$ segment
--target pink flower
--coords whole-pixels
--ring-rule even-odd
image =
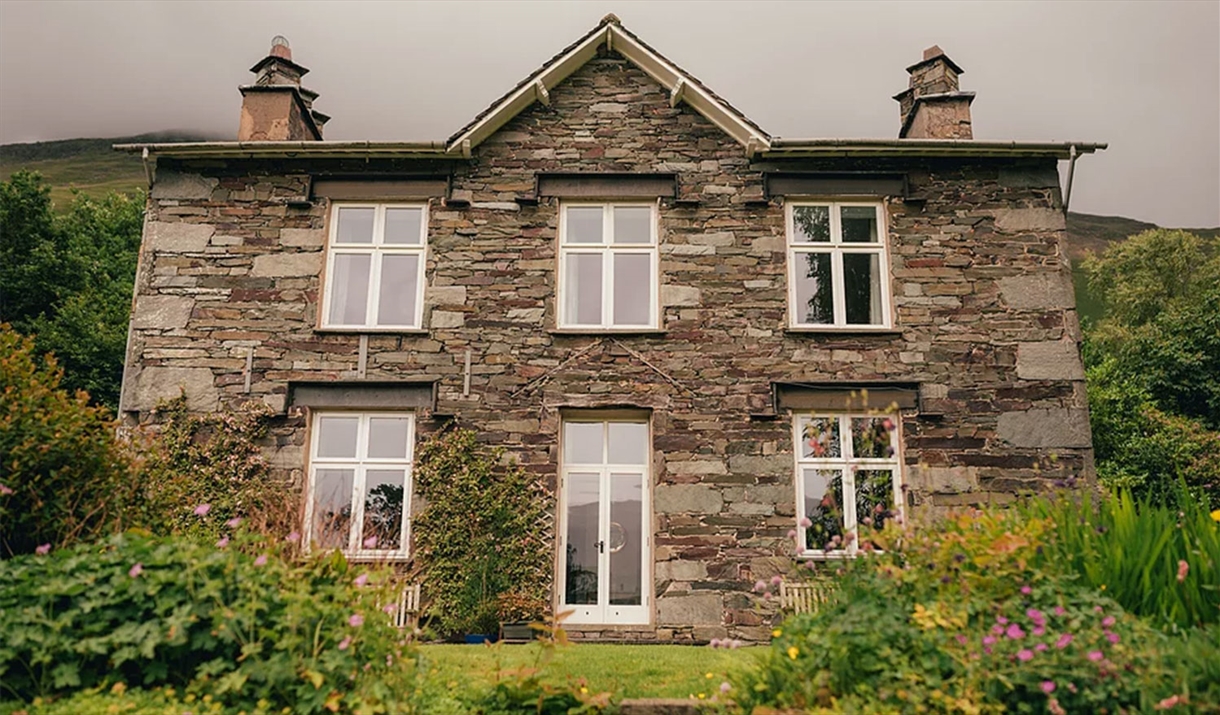
[[[725,681],[720,684],[720,692],[726,694],[731,690],[731,686],[729,682]]]
[[[1066,609],[1061,605],[1056,607],[1054,610],[1055,616],[1062,617],[1066,615]]]
[[[984,645],[990,646],[997,642],[997,638],[993,636],[989,635],[984,637],[982,641]]]
[[[1045,621],[1045,615],[1037,609],[1031,608],[1026,610],[1026,616],[1032,621],[1036,623],[1041,623]]]
[[[789,530],[787,533],[787,537],[791,539],[796,537],[796,531],[794,530]]]
[[[359,627],[364,623],[364,619],[362,615],[357,613],[349,617],[348,622],[350,626],[355,627]]]
[[[1056,688],[1056,684],[1052,681],[1048,681],[1041,682],[1041,688],[1044,693],[1049,694],[1054,692]]]
[[[1087,655],[1088,660],[1095,662],[1102,660],[1104,656],[1101,651],[1090,651]]]
[[[210,504],[204,503],[200,504],[194,508],[193,513],[197,516],[204,516],[208,514],[211,508]]]
[[[799,526],[806,528],[812,526],[812,521],[809,519],[804,517],[799,520]]]
[[[1102,621],[1103,626],[1108,628],[1113,626],[1116,622],[1115,617],[1111,616],[1106,616]]]
[[[338,647],[339,650],[345,650],[351,645],[352,639],[349,635],[339,642]]]
[[[265,554],[261,554],[255,559],[254,564],[256,566],[264,566],[267,562],[267,557]]]
[[[1189,564],[1185,560],[1181,560],[1178,562],[1177,581],[1180,583],[1185,581],[1189,570]]]
[[[128,573],[129,577],[134,578],[138,577],[143,571],[143,567],[141,563],[136,563],[129,569]]]
[[[992,627],[991,632],[998,635],[1004,633],[1005,629],[1004,625],[997,624]]]
[[[356,577],[353,582],[356,587],[363,587],[367,582],[369,577],[367,573],[363,573]]]
[[[298,542],[301,538],[300,532],[294,531],[287,535],[288,536],[284,539],[289,542]]]
[[[45,555],[49,553],[51,549],[51,543],[45,543],[35,548],[35,553],[39,555]]]
[[[1062,649],[1066,648],[1070,644],[1071,644],[1074,638],[1072,634],[1065,633],[1059,637],[1054,646],[1058,649]]]
[[[1181,696],[1176,694],[1158,702],[1154,709],[1163,710],[1174,708],[1183,700]]]
[[[1031,660],[1034,656],[1033,650],[1027,649],[1021,649],[1016,655],[1017,659],[1024,662]]]
[[[11,488],[4,484],[0,484],[0,496],[7,496],[12,494],[15,492]]]
[[[376,535],[366,538],[363,542],[364,549],[365,548],[371,549],[376,547],[378,539]]]
[[[1051,715],[1067,715],[1066,711],[1059,703],[1056,698],[1051,697],[1049,700],[1047,706]]]
[[[1120,637],[1117,633],[1111,632],[1106,632],[1105,636],[1108,641],[1112,644],[1118,644],[1120,641]]]
[[[219,539],[216,543],[216,548],[225,548],[229,543],[229,538],[226,536]]]
[[[1021,587],[1020,592],[1024,595],[1029,595],[1032,593],[1032,589],[1029,585],[1025,585]]]
[[[1031,629],[1031,634],[1037,637],[1039,637],[1045,634],[1045,629],[1041,624]]]
[[[770,579],[771,584],[777,586],[782,583],[782,577],[779,575],[775,575]]]
[[[997,616],[996,621],[1000,624],[1008,624],[1008,621],[1009,622],[1007,618],[1003,616]]]
[[[968,637],[962,634],[958,634],[955,639],[959,644],[963,646],[967,645],[968,641]]]
[[[1043,652],[1047,650],[1048,646],[1044,643],[1039,643],[1035,646],[1034,650],[1038,652]]]
[[[761,580],[757,580],[754,586],[754,592],[762,592],[766,590],[767,586],[766,582]]]
[[[1094,611],[1098,613],[1102,613],[1104,609],[1099,605],[1098,605],[1094,607]]]
[[[1010,639],[1018,639],[1022,638],[1026,635],[1019,625],[1014,623],[1009,626],[1006,632],[1007,637]]]
[[[241,517],[235,517],[226,521],[226,526],[230,528],[237,528],[243,521]]]
[[[395,604],[389,604],[382,608],[383,612],[387,613],[392,615],[397,609]]]

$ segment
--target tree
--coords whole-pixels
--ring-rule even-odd
[[[143,199],[112,193],[99,200],[78,194],[64,215],[53,214],[48,188],[37,173],[19,171],[0,185],[0,322],[10,322],[18,331],[34,336],[37,351],[55,353],[63,367],[65,388],[86,390],[96,403],[117,408],[124,358],[128,322],[143,219]]]

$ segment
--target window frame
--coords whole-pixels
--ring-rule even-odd
[[[660,256],[659,201],[621,200],[589,201],[564,201],[559,203],[556,309],[556,326],[558,330],[590,332],[634,332],[658,330],[660,326],[659,285],[660,273],[659,268]],[[618,325],[613,323],[613,271],[614,255],[648,255],[650,265],[649,300],[649,322],[645,324],[628,324]],[[568,322],[566,318],[566,301],[570,288],[566,279],[569,257],[576,254],[597,255],[602,256],[601,319],[597,324]],[[615,207],[650,208],[650,243],[613,244],[614,212]],[[568,209],[574,207],[600,207],[603,211],[601,244],[568,242]]]
[[[417,425],[416,412],[407,410],[397,411],[310,410],[308,462],[306,473],[306,498],[303,531],[306,550],[313,550],[315,497],[318,470],[327,468],[352,469],[352,514],[348,532],[347,547],[338,549],[352,561],[402,561],[410,558],[411,510],[413,490],[414,457]],[[393,550],[364,548],[362,539],[367,473],[371,469],[388,469],[401,468],[405,471],[403,502],[403,521],[400,534],[400,548]],[[358,417],[356,458],[318,457],[322,419],[326,417]],[[375,418],[407,419],[406,456],[402,459],[367,457],[370,421]]]
[[[330,206],[325,262],[325,273],[318,325],[324,330],[364,332],[409,332],[423,330],[424,301],[427,265],[430,201],[376,202],[357,202],[335,201]],[[376,323],[380,309],[378,298],[381,284],[382,263],[386,255],[418,255],[418,262],[413,323],[380,325]],[[367,254],[371,256],[369,284],[366,300],[365,322],[359,324],[333,323],[330,318],[335,285],[335,261],[338,254]],[[384,244],[386,209],[412,208],[421,210],[420,240],[418,244]],[[371,243],[338,243],[339,211],[352,208],[374,208],[373,234]]]
[[[860,471],[891,471],[895,518],[901,523],[905,522],[904,479],[902,455],[901,418],[897,412],[855,411],[828,412],[818,411],[800,411],[792,414],[796,527],[796,558],[807,560],[829,560],[853,558],[860,554],[858,520],[856,510],[855,472]],[[847,548],[831,550],[807,548],[806,527],[800,522],[807,517],[805,510],[805,482],[804,473],[805,469],[842,470],[843,505],[842,532]],[[855,458],[850,420],[862,418],[874,419],[885,418],[892,420],[894,427],[889,433],[893,454],[887,458]],[[839,424],[840,456],[832,458],[803,457],[804,425],[814,419],[837,419]],[[855,534],[850,540],[848,534]]]
[[[785,202],[785,222],[788,292],[788,328],[796,331],[859,332],[892,330],[894,325],[891,289],[891,270],[888,247],[887,212],[883,201],[841,200],[813,198],[796,198]],[[833,323],[798,322],[796,266],[798,254],[822,253],[831,255],[831,285],[834,299],[832,307]],[[844,275],[843,255],[850,254],[878,255],[880,278],[880,303],[881,323],[848,323]],[[878,239],[877,243],[850,243],[842,241],[841,212],[842,207],[869,207],[875,210]],[[794,214],[796,207],[827,207],[830,215],[830,241],[824,243],[796,241]]]

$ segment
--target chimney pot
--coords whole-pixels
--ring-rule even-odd
[[[964,71],[947,56],[938,45],[932,45],[923,51],[922,60],[908,67],[909,87],[894,97],[900,104],[900,138],[972,139],[972,124],[970,108],[975,93],[959,91],[959,76]]]
[[[933,45],[923,51],[923,60],[926,61],[945,54],[943,50],[937,45]]]
[[[287,38],[281,35],[277,35],[272,40],[271,49],[269,55],[290,61],[292,58],[290,46]]]

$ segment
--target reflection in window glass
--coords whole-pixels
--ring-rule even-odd
[[[565,314],[567,323],[575,325],[600,325],[602,320],[602,254],[573,253],[568,255],[567,262]]]
[[[613,324],[618,325],[647,325],[651,323],[649,312],[651,304],[651,255],[634,253],[626,254],[621,253],[614,255],[614,287],[613,291],[614,309]]]
[[[338,225],[336,236],[336,243],[371,244],[373,241],[375,209],[362,207],[343,207],[338,209]]]
[[[797,259],[796,292],[796,310],[800,311],[798,322],[808,324],[834,324],[833,304],[834,300],[831,266],[831,253],[800,252],[795,254]]]
[[[875,207],[869,206],[842,206],[841,211],[842,241],[849,243],[876,243],[878,238]]]
[[[409,325],[414,321],[416,312],[417,288],[416,282],[419,276],[419,255],[385,255],[382,262],[383,269],[380,283],[377,324],[381,325],[400,326]]]
[[[370,469],[366,472],[365,489],[365,498],[361,539],[362,544],[369,543],[375,544],[374,548],[381,550],[396,550],[400,549],[403,523],[405,488],[405,470]]]
[[[319,548],[348,548],[352,511],[353,484],[355,471],[351,469],[318,469],[314,478],[313,503],[313,538]]]
[[[805,528],[806,548],[816,550],[834,550],[847,547],[835,540],[836,536],[840,541],[844,534],[843,491],[842,470],[814,469],[805,469],[803,473],[804,485],[804,514],[809,523]]]
[[[881,223],[881,205],[844,205],[832,202],[825,204],[789,204],[788,253],[792,302],[790,314],[793,327],[820,326],[883,328],[890,324],[889,307],[888,265]]]
[[[828,206],[796,206],[793,210],[793,214],[795,234],[792,242],[827,242],[831,241],[830,222],[830,210]]]
[[[424,283],[427,206],[378,204],[366,206],[336,204],[324,276],[322,326],[328,328],[356,328],[409,329],[421,327],[422,303],[419,294]]]
[[[366,317],[372,255],[365,254],[335,254],[332,266],[332,274],[330,278],[332,282],[329,322],[334,325],[363,325]]]

